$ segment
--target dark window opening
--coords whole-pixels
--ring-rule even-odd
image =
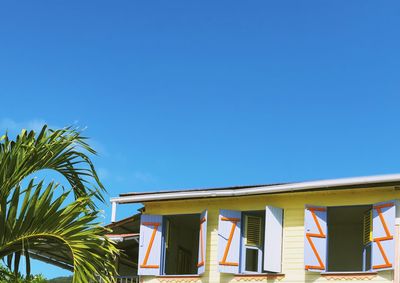
[[[254,272],[258,272],[258,250],[249,248],[246,248],[246,259],[245,270],[247,271]]]
[[[198,256],[199,240],[200,218],[200,214],[191,214],[189,215],[181,215],[165,216],[164,219],[165,226],[164,231],[164,243],[165,247],[164,260],[164,275],[171,275],[197,274],[197,266]]]
[[[328,207],[328,257],[327,259],[328,271],[333,272],[360,271],[368,271],[371,267],[371,235],[372,227],[370,214],[372,207],[370,204],[363,206],[355,206],[333,207]]]

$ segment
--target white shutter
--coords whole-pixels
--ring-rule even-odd
[[[305,232],[304,257],[305,269],[309,271],[313,271],[322,272],[326,270],[327,241],[327,211],[326,207],[309,206],[307,205],[305,209]]]
[[[159,275],[160,273],[161,256],[162,238],[162,216],[158,215],[141,215],[140,235],[139,246],[139,254],[138,275]]]
[[[265,224],[264,255],[264,270],[270,272],[281,272],[282,252],[283,221],[283,209],[275,207],[270,206],[266,206],[265,220]]]
[[[223,273],[231,273],[235,274],[239,273],[240,244],[241,236],[241,211],[224,210],[220,210],[218,232],[218,255],[219,271]]]
[[[200,218],[199,242],[198,261],[198,265],[197,263],[198,269],[198,274],[201,274],[205,272],[206,253],[207,235],[207,210],[206,210],[201,213]]]
[[[373,231],[372,254],[372,269],[375,271],[394,269],[395,248],[395,242],[394,238],[395,232],[396,205],[396,201],[391,201],[387,202],[378,203],[373,205]]]

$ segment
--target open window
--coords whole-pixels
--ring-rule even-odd
[[[218,226],[219,236],[218,248],[219,260],[219,268],[220,272],[237,274],[240,273],[245,273],[249,274],[254,273],[281,272],[282,242],[283,220],[283,209],[274,207],[267,206],[265,210],[259,211],[247,211],[243,212],[228,210],[220,210],[219,227]]]
[[[187,275],[204,273],[205,267],[206,247],[207,225],[207,210],[200,214],[188,214],[163,216],[159,215],[142,215],[140,234],[139,259],[139,263],[138,275]]]
[[[180,215],[164,216],[165,230],[164,234],[165,242],[164,267],[163,273],[166,275],[174,275],[197,274],[198,253],[200,224],[199,221],[199,214],[191,214],[189,215]]]
[[[305,215],[305,248],[304,253],[305,269],[310,271],[325,272],[352,272],[377,271],[389,269],[393,269],[394,257],[394,249],[395,201],[388,201],[390,202],[379,203],[371,205],[328,207],[306,206]]]
[[[371,240],[370,236],[371,221],[372,205],[365,205],[363,206],[352,206],[328,207],[327,213],[328,217],[328,264],[327,271],[332,272],[361,271],[366,271],[371,269]]]

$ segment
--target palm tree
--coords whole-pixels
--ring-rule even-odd
[[[38,134],[24,130],[18,135],[15,141],[10,140],[7,134],[0,138],[0,258],[17,274],[19,270],[20,259],[22,255],[26,257],[26,272],[30,274],[30,257],[42,258],[42,255],[56,253],[59,257],[64,259],[64,264],[70,265],[74,272],[73,283],[94,281],[98,275],[105,282],[113,282],[116,271],[114,263],[118,252],[113,243],[104,236],[107,231],[98,222],[99,211],[94,200],[104,201],[102,194],[106,191],[99,179],[92,162],[88,155],[96,153],[86,142],[86,138],[77,130],[70,128],[50,131],[45,125]],[[56,172],[56,176],[65,177],[71,187],[66,189],[57,182],[46,183],[44,179],[38,180],[32,175],[44,170],[50,170]],[[68,203],[67,198],[71,194],[74,199]]]

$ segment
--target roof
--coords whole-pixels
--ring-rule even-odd
[[[107,224],[105,227],[111,229],[117,229],[122,227],[126,230],[131,231],[136,231],[139,226],[138,225],[138,224],[140,220],[141,213],[137,213],[137,214],[131,216],[118,221]],[[128,227],[131,226],[133,227]]]
[[[231,197],[249,195],[271,194],[292,192],[324,190],[331,189],[347,189],[396,185],[400,185],[400,174],[392,174],[390,175],[384,175],[357,177],[300,182],[261,185],[241,186],[217,188],[194,189],[151,192],[127,193],[111,199],[111,202],[120,203],[137,203],[153,201],[160,201],[184,199],[206,198],[223,197]]]
[[[272,184],[265,184],[241,186],[218,187],[208,188],[196,188],[190,189],[172,190],[168,190],[158,191],[158,193],[172,193],[186,191],[184,192],[193,191],[213,190],[218,190],[235,189],[250,188],[266,186],[280,185],[285,184],[289,184],[287,183],[276,183]],[[143,195],[149,194],[153,194],[156,192],[129,192],[131,193],[126,193],[120,194],[120,197],[128,196]]]

